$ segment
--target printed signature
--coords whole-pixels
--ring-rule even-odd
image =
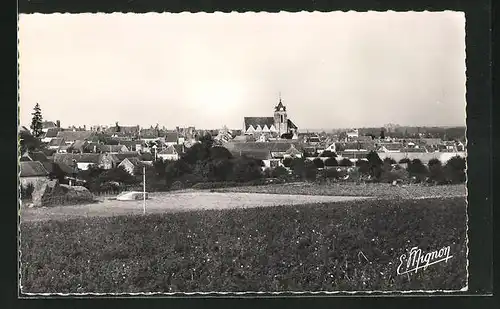
[[[431,265],[441,262],[446,262],[454,256],[450,256],[450,246],[447,246],[435,251],[429,252],[424,255],[420,248],[416,247],[411,248],[409,255],[403,254],[400,257],[400,263],[397,269],[397,274],[401,275],[413,272],[417,273],[419,269],[426,268]]]

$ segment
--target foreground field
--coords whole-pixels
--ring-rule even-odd
[[[299,183],[273,184],[258,186],[253,186],[213,189],[212,192],[243,192],[252,193],[285,194],[315,195],[338,196],[356,196],[384,198],[384,199],[395,198],[411,199],[418,198],[455,197],[466,197],[466,184],[452,185],[428,186],[419,184],[415,184],[402,186],[392,186],[391,184],[381,183],[358,184],[347,182],[345,183],[322,184],[310,183]]]
[[[466,286],[466,205],[464,197],[441,199],[399,200],[361,200],[298,206],[196,211],[142,216],[128,216],[83,218],[60,221],[22,222],[21,227],[21,280],[23,292],[57,292],[62,293],[117,292],[268,291],[417,290],[456,290]],[[399,257],[416,245],[426,252],[450,245],[453,258],[407,275],[396,275]]]
[[[182,192],[159,192],[150,194],[151,199],[147,200],[146,205],[147,213],[167,213],[198,210],[217,209],[215,210],[242,208],[265,207],[283,205],[298,205],[308,203],[320,203],[345,201],[362,198],[358,197],[316,196],[306,195],[289,195],[250,193],[213,193],[205,191],[186,191]],[[122,201],[105,199],[98,203],[83,205],[49,207],[45,208],[29,208],[23,207],[21,211],[21,217],[23,221],[53,220],[61,220],[80,217],[110,216],[136,214],[141,216],[143,212],[143,201]]]

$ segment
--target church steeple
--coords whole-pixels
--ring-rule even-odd
[[[279,92],[279,102],[277,106],[275,107],[275,111],[286,111],[286,107],[283,104],[281,98],[281,92]]]

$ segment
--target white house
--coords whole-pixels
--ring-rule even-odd
[[[157,153],[157,157],[162,159],[163,160],[177,160],[180,158],[180,154],[183,152],[182,147],[183,149],[183,145],[169,145],[168,147]]]

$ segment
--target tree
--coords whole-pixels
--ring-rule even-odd
[[[280,136],[282,139],[291,139],[293,138],[293,134],[291,133],[285,133]]]
[[[20,149],[21,153],[25,153],[27,151],[35,151],[40,150],[40,149],[42,145],[40,139],[35,138],[33,135],[26,131],[22,131],[19,133],[20,145]]]
[[[286,157],[288,158],[284,158],[283,161],[284,162],[282,162],[285,167],[291,168],[293,160],[291,157]]]
[[[318,168],[324,168],[324,164],[323,160],[319,158],[315,158],[313,161],[313,162],[317,169]]]
[[[446,179],[450,182],[453,183],[462,183],[466,181],[466,172],[465,174],[466,167],[466,163],[465,159],[459,156],[454,156],[448,160],[445,166]]]
[[[315,165],[312,161],[308,160],[307,160],[305,161],[304,162],[304,171],[303,178],[305,178],[307,180],[312,181],[316,180],[317,173],[317,169]]]
[[[397,163],[394,159],[387,157],[388,158],[384,158],[383,163],[385,164],[394,165],[392,164],[397,164]]]
[[[358,169],[358,172],[363,175],[365,175],[369,174],[370,170],[369,168],[369,164],[367,160],[366,160],[358,159],[355,164]]]
[[[261,168],[257,162],[253,159],[243,156],[234,160],[233,166],[232,175],[233,180],[240,182],[245,182],[255,180],[261,178],[262,174],[261,172]]]
[[[271,177],[274,178],[282,178],[287,176],[288,174],[288,173],[287,169],[281,166],[279,166],[271,170]]]
[[[369,168],[370,172],[369,172],[371,176],[375,178],[379,178],[382,171],[381,169],[383,164],[383,162],[375,151],[370,151],[367,156],[366,158],[368,161]]]
[[[115,122],[115,132],[121,132],[121,129],[118,122]]]
[[[36,138],[40,138],[42,136],[43,132],[43,119],[41,111],[41,109],[38,103],[37,102],[34,108],[34,112],[32,114],[32,118],[31,127],[30,125],[32,135]]]
[[[329,167],[338,166],[338,164],[337,160],[333,157],[330,157],[326,159],[324,163],[325,167]]]
[[[428,161],[429,176],[429,180],[438,184],[443,184],[446,180],[443,167],[441,161],[437,159],[432,159]]]
[[[398,161],[400,162],[397,163],[402,164],[408,164],[412,161],[408,158],[404,158]]]
[[[411,177],[415,177],[418,183],[424,180],[425,180],[428,174],[428,171],[426,167],[422,162],[420,159],[413,159],[408,165],[407,169]]]
[[[380,137],[381,139],[385,139],[385,131],[383,128],[380,133]]]
[[[333,158],[337,156],[335,153],[329,150],[326,150],[322,152],[320,156],[321,157],[333,157]]]
[[[349,167],[353,166],[353,165],[352,161],[347,158],[343,158],[341,161],[340,159],[339,166],[347,167]]]

